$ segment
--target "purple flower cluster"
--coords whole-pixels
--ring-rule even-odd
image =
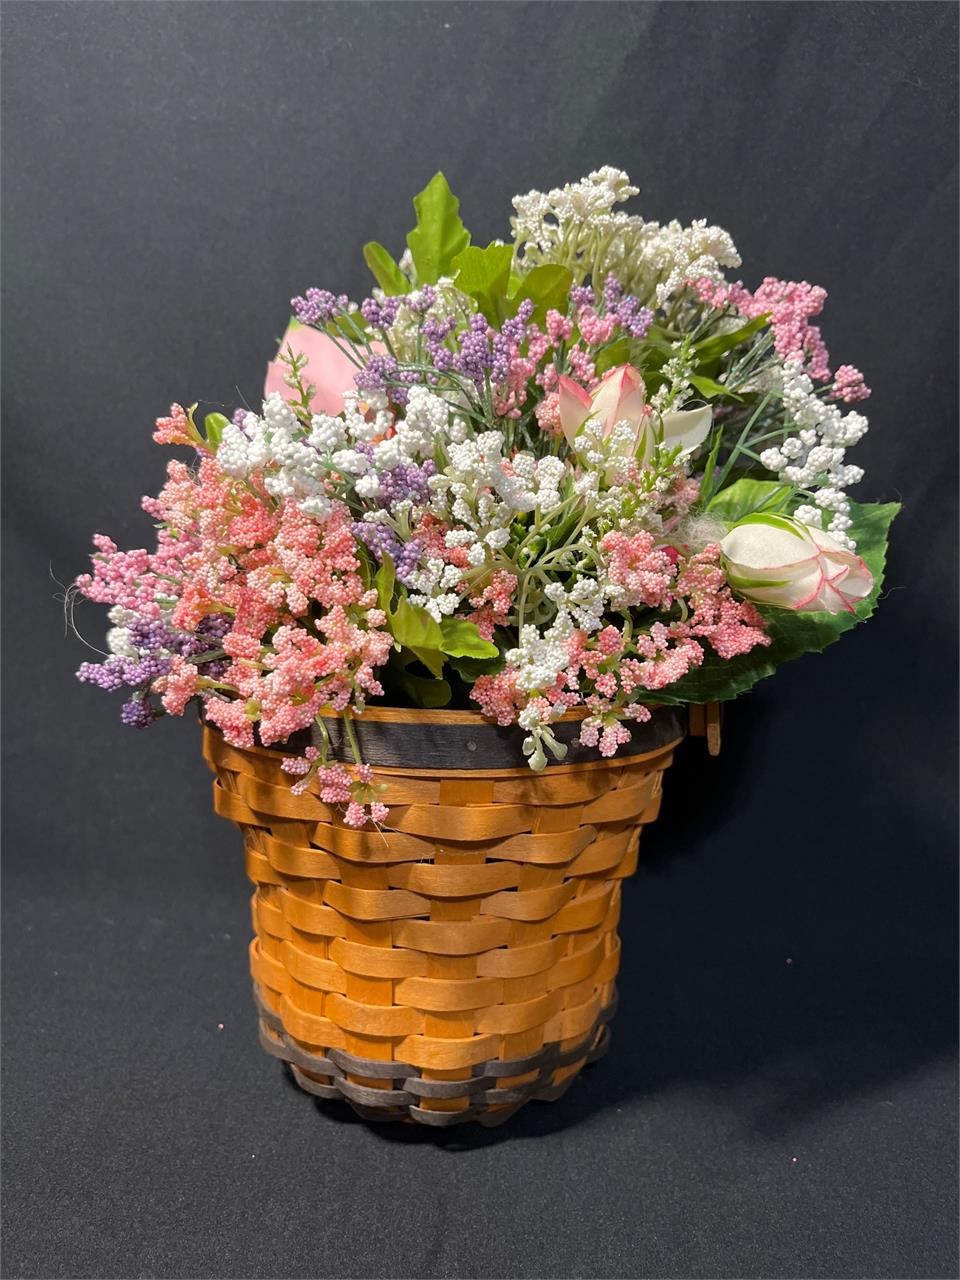
[[[411,500],[415,502],[426,502],[430,495],[428,482],[430,477],[436,474],[436,465],[432,459],[428,459],[419,466],[415,464],[398,465],[390,470],[378,474],[380,489],[380,500],[385,508],[392,508],[396,503]]]
[[[93,684],[108,692],[114,692],[126,686],[138,688],[154,679],[167,674],[170,669],[170,659],[148,653],[140,658],[133,658],[113,653],[102,663],[83,662],[77,672],[77,677],[81,682]]]
[[[398,365],[395,358],[387,354],[374,354],[368,358],[365,367],[354,376],[354,380],[359,390],[384,390],[390,382],[396,380],[398,373]]]
[[[205,616],[194,634],[176,632],[161,620],[141,618],[133,620],[128,627],[131,648],[136,649],[137,657],[113,653],[101,663],[83,662],[76,674],[80,682],[93,684],[107,692],[115,692],[125,687],[138,690],[137,696],[122,705],[120,718],[124,724],[139,728],[147,727],[161,712],[150,703],[147,690],[152,681],[169,673],[171,666],[170,655],[177,654],[190,660],[219,648],[231,625],[230,619],[224,614]],[[223,674],[228,664],[226,659],[220,658],[197,665],[201,673],[215,679]]]
[[[453,367],[454,353],[444,345],[446,339],[455,328],[457,322],[455,316],[448,316],[443,321],[429,316],[424,322],[421,330],[427,353],[431,362],[438,371],[448,371]]]
[[[606,279],[603,290],[603,302],[607,314],[615,314],[621,329],[636,340],[644,337],[654,320],[653,310],[641,306],[637,298],[629,295],[624,296],[623,287],[613,274],[609,274]],[[575,291],[571,289],[571,299]]]
[[[426,284],[409,294],[406,299],[408,307],[413,311],[420,314],[424,314],[436,303],[437,297],[436,289],[432,285]]]
[[[521,303],[515,316],[503,322],[499,331],[494,334],[492,341],[493,358],[492,375],[494,383],[504,383],[510,375],[511,362],[518,352],[520,346],[528,337],[528,327],[535,309],[534,303],[529,298]]]
[[[398,296],[387,296],[381,302],[371,297],[365,299],[360,305],[360,311],[363,317],[371,327],[383,330],[391,326],[395,321],[402,299]]]
[[[350,301],[346,295],[336,296],[329,291],[316,288],[308,288],[304,296],[298,296],[291,299],[291,303],[295,316],[302,324],[317,327],[323,327],[338,314],[347,310]]]
[[[419,562],[422,551],[422,546],[419,539],[414,538],[402,544],[392,529],[382,525],[364,522],[356,522],[352,527],[354,535],[367,546],[380,563],[387,555],[394,561],[397,579],[407,586]]]
[[[482,314],[476,314],[471,319],[469,328],[459,336],[459,351],[453,355],[452,365],[454,369],[472,380],[478,389],[483,387],[486,375],[492,371],[494,360],[489,338],[489,323]]]
[[[616,311],[621,329],[635,339],[642,339],[646,334],[654,320],[654,312],[648,308],[641,307],[638,298],[629,296],[622,299],[617,306]]]

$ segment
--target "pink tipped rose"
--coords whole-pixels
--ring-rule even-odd
[[[624,364],[608,371],[590,393],[564,374],[558,382],[558,413],[560,424],[570,447],[587,420],[596,419],[602,423],[604,437],[608,437],[618,423],[627,422],[636,428],[638,442],[638,458],[647,463],[653,455],[658,438],[668,448],[680,447],[685,453],[694,450],[707,439],[712,423],[712,411],[709,406],[685,411],[671,411],[658,416],[646,403],[644,379],[633,366]]]
[[[725,571],[730,585],[748,600],[797,611],[855,612],[855,606],[869,594],[873,586],[872,574],[862,558],[844,547],[831,534],[788,517],[758,513],[736,524],[720,543]]]
[[[558,386],[560,423],[567,441],[571,445],[582,426],[590,419],[600,419],[604,436],[608,436],[619,422],[626,421],[636,426],[638,433],[646,415],[645,385],[638,371],[630,365],[622,365],[605,373],[591,393],[565,375],[560,377]]]

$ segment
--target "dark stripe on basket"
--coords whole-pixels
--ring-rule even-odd
[[[448,1081],[423,1079],[418,1067],[400,1062],[363,1058],[332,1048],[324,1057],[311,1054],[294,1042],[284,1030],[280,1019],[266,1006],[255,985],[254,998],[260,1017],[260,1045],[271,1055],[287,1063],[299,1087],[319,1098],[344,1100],[365,1119],[386,1121],[406,1118],[441,1128],[475,1120],[490,1128],[501,1123],[530,1100],[556,1100],[576,1077],[575,1073],[556,1085],[551,1082],[556,1071],[579,1062],[593,1063],[607,1051],[611,1037],[607,1024],[616,1012],[616,995],[601,1012],[587,1035],[571,1048],[563,1049],[555,1042],[526,1057],[509,1060],[491,1059],[477,1065],[467,1079]],[[436,1111],[419,1107],[418,1099],[465,1099],[470,1105],[458,1111]],[[382,1089],[350,1081],[347,1075],[397,1081],[397,1087]],[[537,1071],[536,1079],[519,1085],[499,1086],[498,1080]],[[327,1077],[329,1084],[316,1080],[315,1076]]]
[[[522,767],[528,762],[521,748],[526,732],[516,726],[502,726],[479,720],[473,724],[445,724],[428,722],[394,723],[366,721],[360,715],[353,720],[364,760],[370,764],[394,767],[434,769],[483,770]],[[629,722],[631,741],[618,749],[617,758],[622,759],[651,752],[675,742],[683,735],[683,722],[674,707],[655,708],[648,722]],[[574,745],[581,729],[580,720],[555,723],[552,729],[558,739],[569,747],[563,765],[595,761],[603,759],[597,749]],[[341,718],[323,719],[338,759],[351,760]],[[314,729],[313,744],[320,745],[319,729]],[[293,739],[283,749],[297,748]],[[309,744],[306,737],[299,749]],[[554,762],[548,751],[548,763]]]

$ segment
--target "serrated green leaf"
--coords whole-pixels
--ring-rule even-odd
[[[216,449],[221,442],[223,431],[229,424],[229,420],[222,413],[210,413],[204,417],[204,433],[206,441],[212,449]]]
[[[370,242],[363,246],[363,255],[365,262],[379,285],[387,295],[399,295],[406,294],[410,288],[409,282],[388,250],[378,242]]]
[[[469,246],[461,251],[451,262],[451,271],[456,272],[455,281],[458,288],[476,301],[480,310],[492,325],[499,325],[506,316],[506,303],[513,252],[512,246],[493,243],[485,248]]]
[[[708,503],[706,509],[709,513],[732,524],[739,522],[756,513],[777,512],[785,511],[794,493],[793,488],[773,481],[766,481],[743,478],[718,492]]]
[[[449,618],[443,618],[441,626],[442,636],[442,650],[444,654],[454,657],[463,658],[487,659],[496,657],[499,653],[497,646],[484,639],[475,623],[468,620]]]
[[[418,284],[435,284],[441,275],[448,274],[453,260],[470,242],[470,236],[459,216],[459,201],[452,193],[443,172],[438,172],[413,200],[418,225],[407,235],[407,241],[416,269]]]
[[[901,507],[898,503],[875,504],[851,504],[852,527],[849,532],[856,542],[858,554],[863,558],[874,577],[873,590],[856,607],[854,613],[796,612],[757,606],[767,622],[771,645],[726,661],[709,651],[701,668],[656,694],[656,702],[676,704],[731,700],[771,674],[782,664],[809,652],[820,652],[861,621],[870,617],[874,611],[882,589],[889,526]]]
[[[542,327],[546,323],[546,312],[552,308],[565,313],[573,276],[569,269],[558,264],[542,264],[531,269],[524,277],[511,295],[511,313],[515,314],[521,303],[529,298],[534,304],[533,321]]]

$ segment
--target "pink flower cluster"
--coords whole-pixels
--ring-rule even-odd
[[[473,696],[485,714],[505,725],[516,722],[521,712],[537,711],[544,724],[555,720],[571,707],[585,705],[591,712],[580,741],[610,755],[630,736],[621,719],[648,719],[650,711],[636,698],[672,686],[705,661],[704,641],[722,658],[729,659],[771,642],[760,614],[751,603],[734,598],[720,566],[720,548],[715,543],[696,553],[673,547],[659,547],[647,531],[631,535],[615,532],[607,534],[600,545],[607,558],[607,579],[624,590],[626,604],[656,609],[675,620],[656,621],[634,635],[629,623],[605,626],[593,635],[577,628],[566,642],[567,666],[551,687],[529,694],[519,687],[514,670],[479,678],[473,686]]]
[[[766,277],[755,291],[751,292],[739,283],[728,284],[702,278],[690,282],[699,299],[715,307],[731,306],[746,320],[769,314],[776,353],[784,359],[802,359],[805,363],[804,371],[813,379],[823,382],[830,380],[829,354],[819,326],[811,323],[812,318],[821,314],[827,295],[825,288],[805,282],[782,281],[774,277]],[[870,394],[859,371],[850,365],[842,365],[834,376],[833,396],[848,403],[864,399]]]
[[[201,698],[205,715],[234,746],[253,746],[255,723],[262,743],[280,742],[312,723],[321,707],[360,710],[368,696],[383,693],[375,672],[386,660],[393,642],[375,592],[364,585],[349,509],[338,503],[325,523],[308,517],[294,501],[275,499],[222,473],[213,457],[204,456],[195,472],[177,460],[168,464],[168,482],[157,498],[144,498],[143,507],[160,525],[156,550],[121,551],[110,539],[98,534],[92,573],[80,577],[76,585],[89,599],[121,609],[139,620],[163,620],[178,636],[194,636],[208,617],[230,619],[222,637],[216,679],[200,674],[195,664],[175,654],[143,692],[158,694],[166,711],[181,715],[192,696]],[[162,419],[157,432],[172,439],[186,420],[173,409],[170,419]]]
[[[386,820],[390,810],[383,803],[372,798],[377,792],[371,766],[363,764],[348,767],[341,764],[328,765],[323,763],[321,754],[315,746],[306,747],[302,756],[286,757],[281,761],[281,769],[297,778],[291,789],[294,794],[303,794],[315,778],[317,783],[319,798],[323,803],[336,807],[344,807],[344,824],[357,828],[363,827],[367,822],[380,823]]]

